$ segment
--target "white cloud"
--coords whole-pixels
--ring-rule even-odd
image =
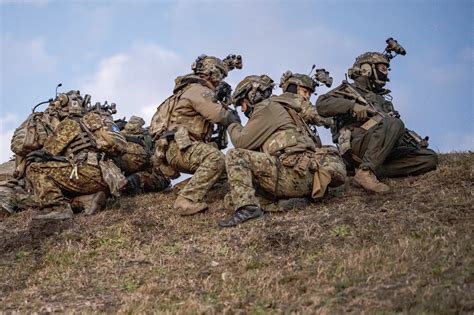
[[[37,37],[25,40],[13,38],[7,34],[1,37],[1,58],[2,72],[1,76],[2,80],[7,79],[12,80],[19,77],[31,77],[33,73],[52,73],[58,62],[48,51],[45,39],[42,37]]]
[[[14,129],[19,123],[17,115],[11,113],[7,113],[6,115],[0,118],[0,163],[7,161],[13,154],[10,149],[10,145],[11,139],[13,135]]]
[[[149,122],[158,105],[167,97],[171,95],[174,84],[174,77],[185,73],[190,65],[182,61],[181,57],[169,50],[162,48],[158,44],[149,42],[135,42],[127,51],[108,57],[101,61],[97,71],[89,77],[83,78],[79,84],[83,93],[91,94],[93,102],[108,100],[109,104],[114,101],[117,105],[118,111],[116,117],[139,115]]]

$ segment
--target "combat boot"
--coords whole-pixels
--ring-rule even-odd
[[[218,221],[218,225],[221,227],[232,227],[248,220],[257,218],[262,216],[263,215],[263,211],[262,210],[259,206],[252,205],[249,205],[242,207],[235,211],[233,215],[228,219],[222,219]]]
[[[354,183],[364,188],[365,190],[370,191],[376,193],[381,193],[381,194],[389,192],[390,190],[389,186],[379,181],[378,180],[375,175],[371,170],[366,170],[360,169],[358,170],[357,170],[353,180],[354,180]]]
[[[208,205],[206,203],[200,202],[193,202],[184,197],[183,197],[179,195],[178,196],[174,204],[174,209],[177,210],[179,215],[184,216],[194,215],[207,209]]]
[[[91,215],[104,209],[106,204],[107,197],[104,191],[100,191],[93,194],[91,196],[91,200],[88,202],[84,204],[84,214],[89,215]]]
[[[56,207],[53,209],[58,209],[47,214],[34,216],[32,219],[35,220],[62,220],[71,219],[73,216],[73,211],[70,205],[71,204],[64,204],[66,205]]]

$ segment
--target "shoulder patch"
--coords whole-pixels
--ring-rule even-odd
[[[118,133],[120,132],[120,128],[114,123],[113,125],[112,123],[112,131]]]
[[[207,89],[200,94],[205,98],[213,98],[214,96],[214,92],[213,92],[210,90]]]

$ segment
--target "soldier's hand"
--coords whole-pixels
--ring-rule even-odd
[[[367,119],[368,117],[368,110],[367,106],[362,105],[358,104],[355,104],[353,110],[353,116],[357,118],[358,121],[362,121]]]
[[[225,128],[226,127],[233,123],[241,123],[240,116],[239,116],[237,111],[233,110],[229,110],[226,116],[222,122],[222,124]]]

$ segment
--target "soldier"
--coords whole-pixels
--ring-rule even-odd
[[[286,71],[282,76],[280,80],[280,87],[284,93],[279,97],[286,97],[295,99],[299,99],[302,105],[300,115],[308,125],[324,126],[328,128],[333,124],[333,120],[330,118],[325,118],[319,115],[314,105],[310,101],[310,96],[314,93],[318,83],[308,75],[296,73],[292,73],[291,71]],[[314,127],[313,132],[315,133],[317,144],[320,148],[323,145],[316,129]]]
[[[150,132],[156,140],[155,167],[165,167],[169,170],[194,174],[187,184],[180,192],[173,206],[180,215],[191,215],[205,210],[208,206],[203,200],[207,192],[221,176],[225,168],[224,155],[211,140],[213,124],[220,124],[226,126],[235,121],[240,121],[238,114],[225,109],[215,99],[215,91],[220,82],[226,77],[229,70],[241,66],[241,57],[233,55],[234,60],[240,60],[240,65],[225,63],[219,58],[203,55],[196,59],[192,66],[193,73],[176,78],[175,83],[174,94],[159,107],[152,120]]]
[[[127,147],[125,153],[113,159],[127,177],[127,185],[124,192],[133,194],[147,192],[158,192],[170,187],[170,180],[163,175],[158,168],[152,168],[151,157],[154,151],[153,144],[153,140],[150,135],[147,128],[143,128],[145,122],[142,117],[132,116],[121,131],[121,133],[127,141]]]
[[[345,171],[342,167],[344,174],[336,174],[318,162],[317,146],[310,130],[298,113],[301,112],[301,103],[288,97],[271,96],[274,85],[273,80],[266,75],[258,76],[254,75],[247,77],[239,83],[233,95],[233,102],[235,106],[241,106],[241,110],[250,119],[244,128],[240,123],[232,123],[228,128],[230,138],[235,148],[228,151],[226,157],[226,167],[232,201],[235,211],[229,219],[220,220],[218,224],[222,227],[229,227],[234,226],[247,220],[260,217],[263,213],[260,203],[256,197],[254,184],[259,188],[271,194],[276,198],[289,198],[307,196],[318,198],[322,197],[327,187],[336,178],[344,177]],[[339,163],[343,165],[341,159]]]
[[[406,129],[391,101],[390,90],[383,88],[388,80],[390,61],[393,57],[391,52],[405,54],[405,50],[397,42],[390,38],[386,41],[388,45],[384,53],[368,52],[357,57],[353,66],[348,72],[350,78],[354,80],[354,84],[345,81],[338,87],[324,95],[320,96],[317,101],[317,110],[322,116],[329,117],[334,116],[336,124],[332,130],[333,134],[333,139],[339,146],[346,161],[349,165],[358,167],[354,177],[354,183],[361,186],[368,191],[379,193],[389,192],[389,187],[376,178],[416,175],[422,174],[436,168],[437,162],[437,155],[433,150],[427,149],[427,138],[423,139],[412,131]]]
[[[117,126],[110,120],[96,112],[90,112],[85,115],[84,101],[78,90],[59,95],[60,106],[69,113],[57,126],[52,135],[46,140],[42,149],[34,151],[27,155],[27,160],[32,163],[27,169],[26,176],[33,186],[34,193],[42,208],[48,208],[53,211],[47,214],[37,216],[32,219],[57,220],[72,218],[73,213],[69,199],[81,195],[93,195],[87,201],[85,212],[90,215],[104,206],[107,192],[115,193],[121,188],[113,185],[124,181],[125,179],[116,166],[107,157],[124,151],[126,143]]]

